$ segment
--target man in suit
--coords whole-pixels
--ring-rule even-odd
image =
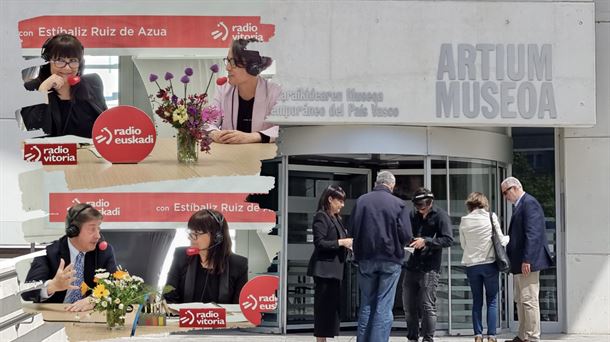
[[[100,228],[103,217],[101,213],[90,205],[81,203],[69,208],[66,218],[66,234],[46,247],[46,255],[35,258],[27,275],[25,282],[44,281],[44,288],[23,293],[21,298],[35,302],[50,303],[67,303],[66,311],[85,311],[93,308],[93,304],[81,291],[81,283],[85,282],[90,289],[97,285],[93,282],[96,269],[103,268],[112,273],[116,271],[116,264],[113,250],[110,245],[103,251],[98,248],[98,243],[101,239]]]
[[[395,176],[386,170],[378,173],[375,184],[375,188],[370,192],[359,197],[350,216],[353,241],[354,260],[359,263],[358,280],[361,297],[357,337],[357,342],[379,342],[388,341],[393,321],[393,315],[392,310],[395,298],[396,287],[400,276],[402,263],[404,258],[404,246],[411,241],[412,235],[411,225],[408,208],[402,200],[392,194],[395,184]]]
[[[534,197],[524,192],[523,188],[519,180],[511,176],[501,183],[501,190],[504,197],[514,205],[513,213],[510,222],[509,231],[510,241],[507,246],[507,253],[511,262],[511,272],[514,276],[514,299],[517,305],[519,324],[518,336],[506,342],[540,341],[539,279],[539,272],[552,266],[552,260],[545,232],[545,221],[542,207]]]

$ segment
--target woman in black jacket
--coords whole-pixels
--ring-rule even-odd
[[[352,238],[349,237],[339,214],[344,205],[345,193],[341,187],[330,185],[322,194],[319,201],[317,214],[315,214],[312,228],[314,237],[314,244],[315,248],[309,262],[307,275],[314,277],[315,290],[314,299],[314,335],[318,342],[326,341],[327,337],[333,337],[339,335],[341,286],[347,254],[352,245]]]
[[[42,66],[37,77],[24,83],[24,87],[30,91],[41,91],[46,97],[46,103],[21,108],[21,116],[25,127],[29,130],[41,129],[50,136],[73,135],[91,138],[93,125],[97,118],[107,107],[103,93],[103,84],[101,78],[96,74],[82,75],[85,66],[84,61],[84,48],[77,38],[69,34],[59,34],[46,41],[42,48],[41,57],[49,63]]]
[[[171,285],[175,289],[163,296],[170,303],[208,302],[231,304],[238,304],[241,290],[248,280],[248,259],[231,252],[232,245],[227,223],[223,215],[219,211],[203,209],[193,214],[188,223],[190,248],[177,248],[174,254],[174,258],[167,279],[167,285]]]

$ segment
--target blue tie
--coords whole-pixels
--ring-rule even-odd
[[[84,279],[84,253],[80,252],[77,256],[74,265],[74,269],[75,279],[72,283],[72,285],[80,287],[77,289],[69,290],[66,296],[65,303],[73,303],[81,299],[82,299],[81,291],[80,286]]]

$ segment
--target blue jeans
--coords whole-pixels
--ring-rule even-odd
[[[485,294],[487,306],[487,335],[496,336],[497,308],[497,298],[499,290],[499,271],[495,263],[484,264],[466,267],[466,274],[471,288],[473,299],[472,315],[473,327],[475,335],[482,335],[483,328],[482,323],[483,289],[485,289]]]
[[[401,271],[401,265],[392,262],[384,261],[373,261],[365,260],[359,262],[358,283],[360,290],[360,309],[358,323],[357,342],[379,342],[388,341],[393,323],[393,315],[392,310],[395,298],[396,288]]]

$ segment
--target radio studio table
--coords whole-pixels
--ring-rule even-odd
[[[97,155],[87,147],[79,149],[77,153],[78,165],[45,166],[44,171],[64,171],[67,185],[69,190],[99,188],[132,184],[203,177],[220,176],[233,176],[256,175],[260,174],[261,160],[271,159],[275,157],[277,148],[276,144],[220,144],[212,143],[210,153],[199,152],[199,159],[197,163],[189,164],[182,164],[177,161],[177,148],[175,138],[160,138],[149,156],[138,164],[112,164]]]
[[[33,313],[38,312],[42,314],[45,322],[50,322],[63,324],[66,330],[66,334],[70,341],[90,341],[126,337],[130,336],[133,322],[135,317],[135,312],[127,313],[124,327],[112,329],[108,329],[105,322],[105,314],[93,311],[76,313],[74,312],[67,312],[64,310],[65,304],[45,304],[23,303],[23,311]],[[178,325],[178,318],[173,319],[167,319],[167,326],[138,326],[136,330],[135,336],[156,335],[173,333],[186,332],[194,330],[193,328],[180,328]],[[227,329],[234,328],[250,328],[255,327],[249,322],[228,322]],[[227,310],[227,322],[232,314]],[[207,332],[203,329],[199,329],[203,335]],[[158,338],[162,341],[162,336]]]

